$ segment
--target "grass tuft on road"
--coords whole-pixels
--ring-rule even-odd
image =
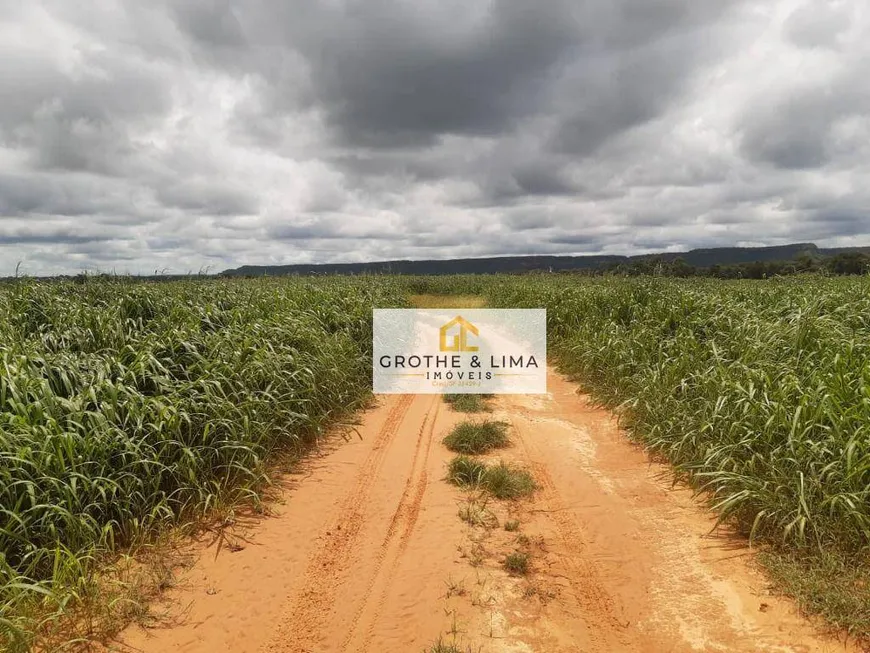
[[[522,552],[516,551],[506,556],[503,564],[504,567],[511,575],[524,576],[529,573],[529,554]]]
[[[501,462],[496,465],[487,467],[484,484],[486,489],[495,497],[499,499],[518,499],[533,494],[537,486],[532,476],[527,470]]]
[[[527,470],[502,462],[492,465],[488,465],[463,454],[452,459],[448,466],[448,481],[457,486],[481,489],[498,499],[518,499],[532,494],[537,488],[535,481]]]
[[[445,394],[443,397],[444,401],[456,412],[471,413],[475,413],[488,412],[490,409],[486,401],[494,395],[488,394]]]
[[[486,453],[494,449],[506,447],[510,444],[507,434],[507,422],[487,420],[479,423],[464,422],[457,425],[443,440],[444,445],[450,450],[457,453],[469,455],[476,455]]]
[[[437,642],[424,650],[424,653],[476,653],[470,646],[463,648],[454,643],[446,643],[440,637]]]
[[[478,486],[483,485],[483,480],[487,470],[487,465],[466,455],[461,455],[453,458],[448,465],[448,481],[453,484],[461,487]]]

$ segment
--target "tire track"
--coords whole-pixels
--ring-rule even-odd
[[[608,592],[594,563],[585,557],[584,535],[583,530],[566,508],[566,503],[561,496],[545,464],[541,462],[541,455],[536,445],[525,437],[525,426],[521,426],[515,421],[514,425],[520,444],[535,477],[541,487],[540,493],[547,510],[548,517],[555,527],[560,540],[569,553],[563,559],[568,572],[566,576],[573,591],[578,604],[584,612],[590,624],[589,635],[602,652],[613,650],[614,645],[625,646],[629,643],[624,631],[628,621],[618,616],[619,607],[612,595]],[[613,636],[606,636],[602,631],[605,627]]]
[[[377,595],[373,610],[375,616],[381,613],[394,572],[401,560],[417,521],[428,482],[427,464],[433,438],[435,424],[441,404],[440,396],[434,396],[433,406],[428,409],[421,424],[416,443],[408,477],[401,496],[390,522],[384,539],[379,550],[371,577],[362,600],[347,629],[347,635],[341,645],[340,651],[347,651],[360,629],[360,623],[367,609],[371,604],[371,595],[379,581],[383,580],[383,585]],[[375,622],[370,619],[366,625],[360,646],[354,649],[354,652],[367,650],[374,633]],[[385,562],[389,556],[390,561],[385,573],[381,573]],[[418,462],[423,452],[419,475],[417,474]],[[394,545],[395,535],[400,529],[398,540]],[[395,552],[390,551],[395,545]]]
[[[270,642],[264,647],[263,651],[289,653],[309,653],[317,650],[317,637],[322,631],[342,578],[350,565],[351,553],[364,521],[363,514],[369,494],[376,479],[389,445],[398,431],[415,398],[415,395],[402,395],[388,415],[373,444],[373,448],[362,465],[353,486],[346,495],[336,519],[321,537],[322,546],[317,548],[310,559],[303,578],[300,591]]]

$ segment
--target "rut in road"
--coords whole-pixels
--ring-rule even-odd
[[[438,398],[434,397],[434,409],[428,410],[420,429],[408,479],[373,568],[373,573],[364,598],[347,628],[348,633],[341,645],[341,651],[366,650],[372,638],[375,622],[382,609],[391,580],[408,544],[410,536],[416,524],[429,479],[426,466],[431,448],[436,418],[441,404]],[[358,636],[361,623],[366,624],[362,636]],[[382,568],[386,559],[390,560],[382,574]],[[351,646],[355,640],[359,642]]]
[[[540,488],[532,498],[515,502],[484,501],[490,520],[486,526],[464,524],[457,512],[475,498],[444,482],[445,468],[452,455],[440,442],[453,426],[469,417],[454,412],[437,396],[387,396],[361,415],[360,438],[338,443],[308,464],[305,477],[294,479],[272,517],[261,521],[244,534],[249,546],[217,556],[205,549],[179,588],[167,594],[167,605],[185,609],[180,620],[150,629],[131,627],[119,638],[122,648],[153,653],[172,650],[194,653],[229,651],[241,653],[399,653],[422,652],[438,641],[457,645],[461,651],[570,653],[729,651],[844,651],[857,650],[820,634],[785,600],[771,595],[744,542],[725,533],[709,533],[715,521],[684,488],[674,487],[667,468],[654,464],[625,437],[610,414],[591,405],[570,382],[550,370],[547,396],[503,396],[492,400],[492,418],[508,421],[512,445],[488,457],[528,467]],[[529,576],[510,576],[501,565],[507,554],[520,549],[531,556]],[[518,531],[503,529],[507,521],[517,521]]]
[[[370,499],[371,488],[377,479],[388,448],[398,432],[413,401],[413,396],[402,396],[391,411],[384,426],[378,435],[372,450],[363,463],[355,482],[348,491],[337,516],[333,521],[321,546],[310,559],[302,585],[303,589],[293,600],[288,615],[278,627],[275,635],[265,649],[271,651],[303,651],[312,650],[318,634],[325,626],[325,618],[335,600],[343,578],[351,564],[356,542],[363,524],[366,504]]]

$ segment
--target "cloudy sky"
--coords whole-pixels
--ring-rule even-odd
[[[725,245],[757,245],[809,241],[822,245],[870,244],[870,4],[863,0],[130,0],[0,0],[0,276],[13,273],[17,263],[27,274],[220,270],[238,265],[549,253],[637,253]]]

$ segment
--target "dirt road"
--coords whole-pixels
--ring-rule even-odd
[[[238,534],[240,546],[205,550],[166,603],[177,616],[170,624],[146,630],[136,626],[123,633],[118,650],[257,653],[346,652],[405,653],[427,651],[535,652],[840,651],[852,649],[819,635],[786,601],[770,595],[742,540],[708,533],[714,522],[685,489],[672,488],[666,468],[654,464],[619,431],[611,415],[588,404],[573,385],[551,371],[548,396],[504,396],[493,401],[494,417],[510,422],[513,445],[495,456],[529,466],[541,488],[532,499],[516,503],[476,501],[442,480],[450,455],[440,440],[464,415],[454,413],[436,396],[391,396],[362,415],[361,437],[337,444],[306,465],[303,474],[292,479],[273,515]],[[526,577],[512,577],[501,567],[504,556],[519,548],[530,555],[531,571]],[[459,518],[460,508],[474,506],[484,525],[471,526]],[[518,531],[504,530],[509,521],[519,521]]]

